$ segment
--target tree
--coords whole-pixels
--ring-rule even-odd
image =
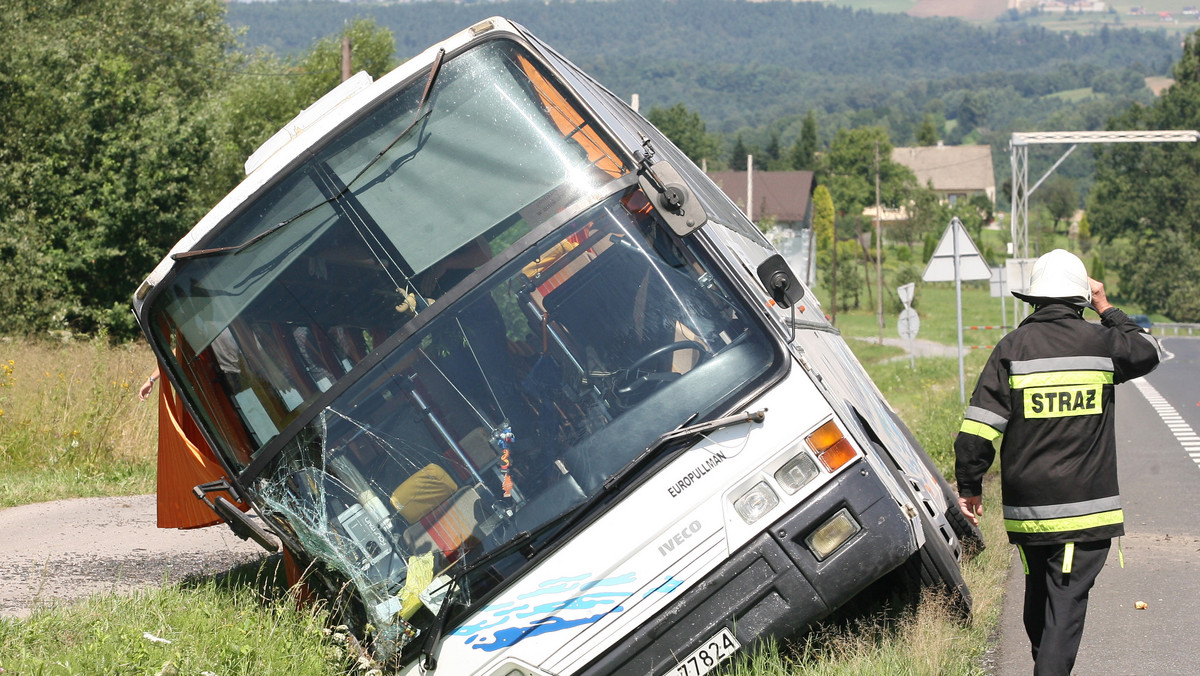
[[[665,135],[686,155],[694,162],[699,164],[706,159],[715,159],[719,156],[720,140],[718,135],[708,133],[704,122],[698,113],[691,111],[682,103],[678,103],[668,108],[651,107],[646,118]]]
[[[858,309],[861,305],[861,296],[864,286],[864,278],[858,264],[861,254],[859,243],[855,241],[839,241],[836,246],[837,258],[836,268],[832,260],[833,248],[818,256],[823,288],[832,290],[834,286],[834,270],[836,269],[836,297],[829,302],[839,310]]]
[[[813,228],[815,232],[818,251],[828,250],[832,246],[834,238],[834,227],[836,216],[835,209],[829,189],[823,185],[818,185],[813,191]]]
[[[232,36],[220,0],[96,0],[87,3],[7,2],[0,11],[0,43],[19,45],[0,65],[0,181],[0,315],[0,333],[64,330],[91,332],[106,329],[119,338],[136,333],[128,307],[135,285],[201,214],[202,169],[211,155],[210,119],[204,114],[205,104],[222,79]]]
[[[1077,209],[1079,197],[1073,181],[1067,177],[1056,176],[1048,181],[1034,194],[1038,202],[1046,208],[1053,222],[1053,231],[1058,232],[1060,223],[1071,218]]]
[[[950,219],[947,206],[941,203],[937,195],[930,186],[914,186],[909,190],[905,205],[908,218],[891,226],[890,231],[895,240],[906,243],[911,254],[915,254],[915,244],[923,239],[926,233],[940,233]]]
[[[1107,275],[1103,259],[1103,258],[1098,250],[1092,257],[1092,264],[1089,272],[1089,276],[1101,283],[1106,283],[1106,275]]]
[[[1097,149],[1096,178],[1089,205],[1088,214],[1092,235],[1112,245],[1106,248],[1108,265],[1120,276],[1121,295],[1142,303],[1148,311],[1160,311],[1178,321],[1200,321],[1200,309],[1194,295],[1200,292],[1200,234],[1195,227],[1196,215],[1200,210],[1200,148],[1195,143],[1168,143],[1160,144],[1115,144]],[[1135,105],[1126,113],[1109,121],[1109,129],[1200,129],[1200,35],[1193,33],[1185,41],[1183,53],[1173,70],[1176,83],[1150,106]]]
[[[780,157],[781,149],[779,134],[773,132],[767,145],[764,152],[767,162],[772,163]]]
[[[211,205],[242,179],[244,158],[293,116],[340,81],[340,36],[322,41],[297,60],[237,54],[222,0],[96,0],[88,3],[27,1],[0,4],[0,42],[25,45],[0,63],[0,166],[0,320],[0,332],[18,334],[58,330],[89,333],[104,331],[117,340],[132,338],[137,332],[128,306],[137,285]],[[392,35],[368,22],[355,22],[342,29],[352,40],[354,66],[381,75],[392,66]]]
[[[747,156],[751,152],[744,142],[741,135],[738,135],[730,154],[729,165],[730,169],[736,171],[747,171]]]
[[[801,132],[794,143],[790,151],[791,165],[794,170],[816,170],[816,154],[818,147],[816,120],[813,111],[809,110],[802,123]]]
[[[865,207],[875,203],[875,176],[877,151],[882,203],[891,208],[898,208],[907,194],[917,184],[912,170],[891,160],[892,146],[886,130],[880,127],[868,127],[850,130],[840,129],[829,149],[825,163],[831,193],[840,213],[851,215],[861,215]]]
[[[1078,241],[1081,251],[1087,253],[1091,248],[1091,229],[1088,214],[1085,212],[1081,214],[1078,226]],[[1093,277],[1098,280],[1101,278]]]
[[[254,150],[300,112],[340,83],[342,37],[349,37],[351,44],[351,68],[353,72],[366,71],[377,79],[398,65],[393,55],[395,48],[392,32],[369,19],[359,19],[345,25],[341,32],[318,40],[302,55],[285,59],[266,54],[257,54],[252,57],[231,56],[239,71],[249,74],[230,78],[223,89],[210,103],[208,114],[212,120],[213,148],[210,185],[206,186],[207,203],[214,203],[226,194],[244,176],[243,163]]]
[[[938,138],[937,128],[934,120],[934,116],[930,113],[926,113],[918,130],[916,136],[917,145],[922,146],[932,146],[937,144]]]

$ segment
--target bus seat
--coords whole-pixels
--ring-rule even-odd
[[[454,560],[459,550],[478,541],[475,531],[478,524],[475,514],[475,507],[481,498],[473,487],[464,487],[453,494],[450,498],[434,508],[418,522],[405,529],[402,536],[410,552],[419,554],[435,550],[439,551],[449,560]]]
[[[438,465],[432,463],[423,467],[399,485],[391,495],[391,503],[408,524],[416,524],[457,490],[457,485],[445,470]]]

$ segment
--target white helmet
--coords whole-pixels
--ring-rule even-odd
[[[1072,253],[1062,249],[1055,249],[1039,257],[1034,264],[1031,275],[1029,290],[1025,293],[1013,291],[1012,295],[1031,304],[1040,305],[1050,301],[1063,301],[1079,307],[1085,307],[1091,304],[1091,288],[1088,275],[1082,260]]]

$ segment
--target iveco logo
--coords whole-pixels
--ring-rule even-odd
[[[684,541],[690,538],[701,530],[701,523],[697,520],[688,524],[660,545],[658,549],[661,555],[666,556],[684,543]]]

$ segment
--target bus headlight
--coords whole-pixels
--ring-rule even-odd
[[[765,481],[760,481],[740,497],[733,501],[735,509],[747,524],[752,524],[780,503],[778,497]]]
[[[819,471],[815,462],[807,452],[802,451],[775,472],[774,476],[781,486],[789,495],[797,492],[818,475]]]
[[[806,544],[819,561],[826,558],[855,534],[861,530],[860,526],[850,514],[847,508],[843,508],[811,533],[805,540]]]

